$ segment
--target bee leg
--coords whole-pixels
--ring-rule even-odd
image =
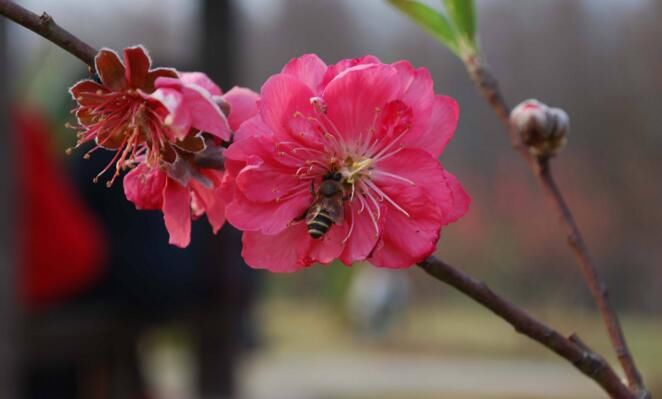
[[[296,217],[292,222],[293,223],[299,222],[305,219],[307,215],[309,210],[307,208],[301,215]]]
[[[312,180],[311,183],[310,187],[310,191],[314,198],[316,195],[315,187],[314,183],[314,180]]]

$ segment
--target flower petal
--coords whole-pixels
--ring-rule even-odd
[[[153,210],[161,208],[163,200],[164,189],[166,182],[166,174],[156,168],[150,168],[144,164],[140,164],[124,176],[123,185],[125,195],[128,200],[134,203],[136,209],[143,210]]]
[[[470,197],[463,188],[457,178],[446,170],[444,170],[444,175],[452,200],[441,203],[444,219],[443,224],[448,224],[456,221],[460,218],[465,215],[469,208],[471,201]]]
[[[125,68],[117,54],[112,50],[104,48],[99,51],[95,57],[95,62],[96,70],[101,80],[105,86],[114,91],[119,91],[128,88],[128,83],[125,76]]]
[[[265,269],[275,272],[287,273],[296,271],[300,269],[311,265],[314,261],[307,255],[312,241],[308,236],[305,223],[298,223],[274,235],[268,235],[258,232],[245,231],[242,240],[243,247],[242,252],[242,256],[248,265],[254,268]]]
[[[236,86],[222,96],[222,99],[226,101],[230,106],[230,113],[228,117],[228,122],[232,130],[235,131],[247,120],[258,114],[257,106],[258,94],[251,90],[243,87]]]
[[[172,68],[156,68],[149,71],[142,89],[146,93],[152,93],[155,89],[155,80],[161,77],[174,78],[178,77],[177,71]]]
[[[282,73],[296,77],[310,88],[312,92],[317,94],[321,92],[321,84],[327,69],[327,64],[315,54],[305,54],[299,57],[294,58],[283,67]]]
[[[400,90],[400,83],[396,69],[389,65],[370,65],[363,68],[348,70],[330,82],[324,91],[323,95],[328,107],[328,116],[334,123],[340,134],[348,141],[355,141],[373,127],[377,110],[382,108],[385,104],[393,100]]]
[[[353,223],[352,232],[345,244],[343,252],[340,256],[340,260],[346,265],[350,265],[355,262],[364,260],[368,258],[374,249],[378,241],[383,224],[384,218],[380,218],[378,222],[378,232],[375,228],[375,225],[367,211],[360,212],[360,206],[354,201],[351,206],[346,207],[350,211],[346,218],[345,224]],[[385,209],[382,205],[379,213],[383,214]]]
[[[99,91],[103,93],[109,92],[106,88],[100,84],[92,80],[86,79],[78,82],[71,87],[69,91],[73,99],[83,106],[94,105],[100,104],[102,102],[107,100],[95,94]],[[90,96],[86,95],[88,94],[93,94]]]
[[[410,218],[393,208],[389,208],[385,216],[384,230],[382,236],[369,260],[373,265],[390,268],[405,268],[413,265],[421,261],[434,252],[440,235],[440,225],[428,217],[425,211],[411,212]]]
[[[367,55],[362,57],[351,59],[345,59],[340,61],[334,65],[329,66],[322,80],[322,85],[325,86],[332,80],[341,73],[351,68],[362,65],[377,64],[381,64],[381,61],[376,57],[371,55]]]
[[[196,85],[203,88],[213,96],[219,96],[223,94],[219,86],[208,77],[205,73],[199,72],[180,72],[179,75],[180,80],[185,84],[190,85]]]
[[[246,166],[236,177],[236,183],[239,189],[249,198],[256,202],[262,202],[277,201],[281,198],[296,192],[300,192],[310,195],[310,182],[303,181],[292,173],[286,173],[271,166],[260,162],[260,164]]]
[[[254,137],[267,135],[269,136],[274,135],[272,131],[264,122],[259,114],[251,118],[241,124],[234,134],[234,141],[235,143],[249,137]]]
[[[427,123],[418,129],[418,126],[414,126],[411,132],[403,137],[402,145],[423,149],[435,157],[439,157],[446,146],[454,134],[459,118],[459,108],[457,102],[449,96],[436,95],[433,100],[432,107],[424,120]],[[420,115],[415,115],[414,120],[421,120]]]
[[[311,202],[310,195],[302,194],[281,202],[260,203],[252,201],[248,198],[239,190],[235,190],[232,196],[232,201],[226,205],[226,218],[232,225],[241,230],[248,231],[260,231],[266,234],[275,234],[284,230],[295,220],[303,217]]]
[[[312,91],[305,83],[290,75],[278,74],[269,78],[261,90],[261,98],[258,105],[263,121],[275,134],[285,140],[292,140],[310,144],[319,145],[320,141],[319,134],[308,127],[309,123],[305,117],[312,116],[312,107],[309,99],[314,96]]]
[[[146,49],[141,45],[125,48],[124,51],[124,60],[126,67],[126,77],[131,87],[142,89],[146,83],[149,70],[151,64],[151,60]]]
[[[170,236],[169,243],[182,248],[187,247],[190,242],[191,226],[190,196],[188,188],[181,185],[172,179],[167,179],[164,194],[163,209],[165,224]]]

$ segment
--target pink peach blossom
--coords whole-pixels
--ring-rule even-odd
[[[223,149],[216,137],[195,135],[188,138],[184,147],[178,144],[172,145],[174,160],[167,162],[162,160],[158,166],[153,167],[145,163],[140,163],[124,177],[124,189],[127,199],[133,202],[138,210],[159,210],[163,212],[165,224],[170,236],[169,243],[184,248],[190,243],[191,221],[205,214],[215,234],[225,222],[225,203],[221,195],[221,183],[223,179],[222,163]],[[257,114],[256,102],[257,94],[247,89],[236,87],[223,95],[218,87],[213,85],[211,92],[221,101],[226,102],[230,108],[228,120],[230,128],[237,129],[247,119]],[[195,145],[195,139],[202,146],[200,150],[189,151]]]
[[[197,142],[188,138],[204,131],[229,141],[230,131],[227,119],[214,99],[215,95],[221,96],[220,90],[206,75],[199,73],[178,74],[174,69],[164,68],[151,69],[151,61],[145,49],[141,45],[124,49],[124,61],[111,49],[101,49],[95,58],[95,67],[101,82],[88,79],[80,81],[69,90],[77,105],[73,111],[77,117],[78,140],[76,148],[93,140],[96,144],[85,156],[101,148],[116,151],[114,158],[99,174],[95,181],[112,166],[116,171],[107,184],[111,185],[122,169],[130,168],[141,162],[147,162],[150,167],[155,167],[164,159],[171,160],[174,144],[184,147]]]
[[[386,65],[373,56],[341,61],[329,67],[316,55],[308,54],[290,61],[279,74],[272,76],[262,87],[258,115],[242,124],[235,136],[235,141],[225,152],[226,175],[222,179],[227,221],[243,231],[243,256],[249,265],[278,272],[291,272],[315,263],[328,263],[337,258],[348,265],[365,259],[380,267],[402,268],[417,263],[435,251],[441,227],[460,218],[467,211],[470,199],[454,176],[444,170],[437,159],[452,136],[458,120],[457,102],[447,96],[435,95],[429,72],[423,68],[415,69],[406,60]],[[311,187],[319,187],[323,177],[331,172],[339,172],[344,190],[344,219],[333,225],[322,238],[315,240],[308,233],[303,217],[313,202]]]

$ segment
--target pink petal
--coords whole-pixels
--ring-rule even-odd
[[[215,135],[224,140],[229,140],[231,133],[225,116],[206,90],[198,85],[185,85],[177,79],[162,77],[156,80],[157,90],[150,96],[163,104],[168,110],[170,114],[166,121],[174,133],[174,137],[180,139],[186,136],[192,127]]]
[[[380,267],[397,268],[405,268],[413,265],[421,261],[434,252],[440,235],[440,225],[428,218],[425,212],[417,212],[408,217],[393,208],[389,208],[385,217],[384,230],[381,238],[369,260],[373,264]]]
[[[451,201],[442,202],[442,210],[444,217],[444,224],[448,224],[456,221],[460,218],[465,215],[469,208],[471,201],[470,197],[463,188],[457,178],[446,170],[444,170],[444,175],[449,192],[452,199]]]
[[[239,189],[248,197],[257,202],[262,202],[277,201],[282,198],[292,194],[298,192],[310,195],[310,182],[306,181],[304,182],[290,171],[279,170],[261,162],[259,165],[250,165],[245,167],[236,177],[236,183]]]
[[[148,96],[160,103],[168,110],[168,115],[165,120],[165,124],[170,128],[165,130],[168,134],[171,141],[180,140],[187,136],[192,124],[192,117],[188,108],[183,105],[184,97],[180,91],[168,88],[159,88]],[[166,78],[158,78],[156,82],[160,81]]]
[[[322,80],[327,70],[327,65],[315,54],[305,54],[299,57],[294,58],[283,68],[282,73],[296,77],[298,79],[304,83],[315,93],[320,93]]]
[[[258,105],[263,121],[275,134],[285,140],[298,141],[308,144],[319,144],[320,140],[319,135],[307,127],[309,123],[305,118],[312,115],[312,107],[309,99],[315,95],[308,86],[293,76],[284,74],[271,76],[261,88],[261,98]]]
[[[235,131],[247,120],[258,114],[257,106],[258,94],[251,90],[246,88],[236,86],[221,97],[230,105],[230,113],[228,117],[228,121],[231,129]]]
[[[208,220],[211,226],[215,235],[218,232],[225,222],[225,211],[226,205],[222,197],[221,192],[221,188],[219,187],[214,190],[214,195],[215,199],[212,205],[207,208],[206,212]]]
[[[215,186],[212,188],[207,188],[195,180],[191,180],[191,187],[196,194],[204,213],[206,213],[209,222],[215,235],[225,222],[225,203],[221,195],[221,190],[220,183],[223,176],[222,172],[213,171],[209,170],[205,170],[203,174],[213,182]]]
[[[182,82],[187,85],[196,85],[201,87],[208,91],[212,96],[219,96],[223,94],[219,86],[215,83],[205,74],[201,72],[180,72],[179,77]]]
[[[348,225],[353,222],[352,232],[346,243],[340,259],[344,264],[349,265],[355,262],[367,259],[372,252],[379,239],[381,230],[383,226],[383,216],[378,222],[379,233],[376,229],[373,222],[367,211],[359,212],[360,206],[355,200],[352,205],[347,207],[350,211],[346,216],[345,224]],[[385,209],[382,205],[381,214]]]
[[[182,248],[187,247],[190,242],[191,226],[190,195],[188,189],[171,179],[167,179],[164,195],[163,207],[163,211],[165,223],[170,236],[169,243]]]
[[[136,88],[143,88],[147,82],[147,77],[151,64],[151,60],[146,50],[143,46],[139,45],[124,49],[124,59],[126,67],[126,77],[131,87]]]
[[[373,125],[377,110],[382,108],[387,103],[394,99],[400,90],[400,82],[394,67],[387,65],[372,65],[359,69],[347,70],[341,75],[332,80],[325,89],[323,95],[328,107],[328,118],[332,120],[342,136],[347,140],[357,139],[368,131]]]
[[[185,98],[186,104],[192,116],[192,126],[197,129],[214,135],[225,141],[229,141],[231,137],[231,132],[229,128],[227,119],[218,106],[207,94],[199,90],[194,86],[183,90]]]
[[[264,122],[259,114],[255,116],[242,123],[240,127],[236,130],[234,134],[234,138],[235,142],[242,140],[249,137],[268,135],[273,135],[272,131]]]
[[[166,183],[166,175],[160,170],[156,168],[150,168],[144,164],[140,164],[135,168],[125,175],[123,182],[124,193],[128,200],[134,203],[137,209],[142,210],[149,210],[160,209],[162,205],[164,188]]]
[[[308,255],[310,245],[312,241],[308,235],[305,223],[299,223],[290,227],[275,235],[266,235],[259,232],[244,232],[242,241],[243,245],[242,256],[248,265],[254,268],[265,269],[275,272],[287,273],[296,271],[300,269],[311,265],[313,261]]]
[[[276,202],[260,203],[252,201],[248,198],[239,190],[235,190],[232,197],[232,201],[226,205],[226,218],[232,225],[241,230],[248,231],[261,231],[266,234],[275,234],[287,228],[295,219],[302,219],[311,202],[310,194],[307,195],[303,194],[279,203]]]
[[[398,98],[403,101],[416,110],[424,110],[430,107],[434,94],[434,84],[432,78],[428,69],[424,68],[415,69],[409,61],[400,61],[392,64],[398,71],[398,75],[401,81],[401,88],[402,92]]]
[[[381,64],[381,61],[376,57],[371,55],[367,55],[362,57],[351,59],[345,59],[340,61],[334,65],[329,66],[322,80],[322,85],[325,86],[332,80],[341,73],[351,68],[362,65]]]
[[[407,267],[429,256],[435,249],[441,227],[463,215],[467,210],[469,198],[456,180],[441,168],[440,163],[426,152],[419,149],[405,149],[394,156],[379,163],[377,168],[373,173],[373,180],[383,192],[408,214],[406,215],[388,202],[382,238],[376,247],[370,261],[379,266],[390,267]],[[384,172],[399,176],[398,178],[379,173]],[[402,179],[409,179],[413,184]]]
[[[114,91],[126,89],[128,85],[125,75],[125,68],[117,54],[112,50],[104,48],[99,51],[95,57],[95,62],[96,70],[101,80],[105,86]]]
[[[452,137],[455,131],[459,117],[459,108],[457,102],[449,96],[436,95],[433,100],[432,107],[425,118],[421,118],[417,115],[414,115],[414,119],[422,120],[427,123],[422,126],[413,126],[412,131],[403,138],[404,145],[425,150],[433,156],[438,157]]]
[[[341,225],[333,225],[325,235],[318,239],[314,240],[308,235],[308,239],[312,241],[307,255],[308,259],[303,262],[306,263],[317,263],[328,264],[340,256],[345,246],[343,240],[347,234],[348,226],[345,224]]]
[[[457,213],[455,204],[462,201],[456,200],[453,188],[458,190],[458,197],[463,198],[458,189],[459,185],[450,187],[447,175],[438,161],[422,149],[406,149],[393,156],[378,163],[376,168],[373,172],[373,181],[399,205],[407,211],[416,210],[422,207],[428,212],[429,217],[440,222],[449,219],[448,212]],[[458,183],[453,178],[453,183]]]

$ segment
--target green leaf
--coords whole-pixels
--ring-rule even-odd
[[[455,30],[447,18],[442,14],[430,7],[415,0],[386,0],[391,4],[407,15],[426,31],[432,35],[439,41],[455,53],[459,55],[459,47],[458,38]]]
[[[446,10],[458,31],[459,31],[468,39],[471,44],[475,43],[476,24],[475,1],[473,0],[443,0]]]

